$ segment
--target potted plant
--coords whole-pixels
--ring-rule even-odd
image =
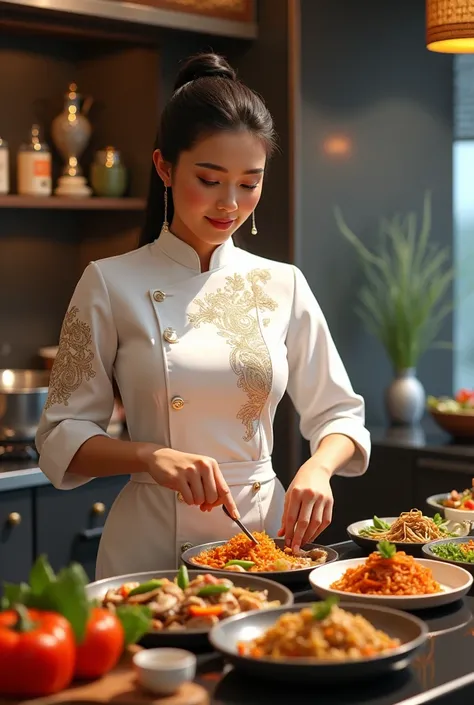
[[[394,379],[386,391],[386,402],[390,420],[395,423],[412,424],[420,422],[425,406],[425,391],[416,376],[416,369],[422,355],[428,348],[441,345],[437,339],[442,323],[451,310],[450,289],[454,274],[450,262],[450,248],[442,248],[430,241],[431,223],[431,194],[425,192],[422,220],[419,230],[416,213],[409,213],[404,217],[398,215],[380,220],[377,244],[373,250],[369,249],[345,222],[340,207],[335,208],[336,222],[341,233],[356,251],[364,275],[365,281],[359,292],[357,310],[368,331],[381,342],[393,366]]]

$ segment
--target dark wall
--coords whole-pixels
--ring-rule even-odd
[[[332,207],[337,203],[355,232],[368,243],[374,242],[379,217],[414,209],[421,213],[425,188],[431,189],[433,196],[433,240],[451,246],[453,229],[452,216],[452,57],[427,52],[424,40],[424,3],[420,0],[399,0],[395,3],[366,0],[355,2],[351,0],[301,0],[301,72],[302,154],[300,174],[302,211],[296,245],[296,257],[320,302],[354,385],[366,398],[368,423],[384,422],[383,392],[392,377],[391,367],[380,344],[368,336],[353,311],[354,297],[361,280],[355,254],[336,228]],[[452,356],[450,351],[428,352],[419,364],[419,375],[429,394],[450,393],[452,388]],[[349,139],[349,154],[327,155],[324,141],[334,135]],[[441,336],[451,341],[452,325],[449,320]]]

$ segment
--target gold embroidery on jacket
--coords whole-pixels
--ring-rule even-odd
[[[95,354],[91,351],[92,337],[90,326],[76,317],[79,311],[77,307],[72,307],[66,314],[61,331],[58,352],[51,372],[48,397],[45,406],[45,410],[56,404],[63,404],[67,406],[71,395],[80,387],[83,382],[95,377],[95,372],[92,367],[92,362]]]
[[[218,329],[218,334],[226,338],[228,343],[232,348],[230,355],[230,364],[238,379],[237,386],[243,390],[247,396],[248,400],[237,414],[237,418],[242,422],[246,430],[244,441],[250,441],[257,432],[261,413],[271,391],[273,375],[271,358],[260,329],[257,312],[266,310],[274,311],[278,304],[265,293],[260,283],[266,284],[272,278],[268,270],[254,269],[248,273],[245,280],[239,273],[226,278],[226,284],[223,289],[219,288],[213,293],[206,294],[203,299],[197,299],[193,302],[200,308],[196,314],[187,314],[191,323],[197,328],[204,323],[214,324]],[[246,281],[251,286],[246,289]]]

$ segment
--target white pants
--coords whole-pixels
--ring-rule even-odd
[[[115,501],[108,516],[100,544],[96,569],[96,579],[138,572],[178,569],[180,553],[189,546],[228,539],[240,531],[235,523],[226,516],[220,506],[207,513],[201,512],[199,508],[180,502],[176,493],[157,485],[147,473],[132,476]],[[220,465],[238,508],[243,522],[253,531],[264,531],[275,538],[281,524],[285,493],[271,466],[271,459],[241,463],[225,463]]]

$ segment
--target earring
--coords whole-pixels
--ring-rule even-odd
[[[168,232],[169,228],[168,217],[168,188],[165,184],[164,197],[164,219],[162,227],[163,232]]]
[[[255,218],[255,211],[253,211],[252,214],[252,220],[251,235],[255,236],[258,232],[256,225]]]

